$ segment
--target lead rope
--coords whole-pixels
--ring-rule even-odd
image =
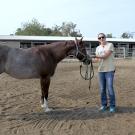
[[[92,91],[90,90],[91,88],[91,83],[92,79],[94,76],[94,70],[92,60],[90,60],[90,63],[85,64],[86,68],[85,75],[82,74],[82,68],[84,64],[82,63],[81,62],[80,69],[80,74],[82,78],[89,81],[89,91],[90,95],[93,95],[89,97],[93,98],[92,99],[93,103],[95,103],[97,109],[98,107],[96,97],[94,97]],[[88,57],[88,59],[89,59],[89,58]],[[89,67],[89,65],[90,65],[90,66]],[[88,101],[88,103],[89,103],[89,102]]]
[[[89,90],[90,92],[91,85],[91,81],[94,76],[94,70],[92,60],[90,60],[90,66],[89,68],[89,63],[84,64],[86,65],[86,68],[85,75],[82,74],[82,71],[83,63],[81,63],[80,68],[80,74],[83,79],[88,80],[89,80]],[[87,60],[89,60],[88,57]]]

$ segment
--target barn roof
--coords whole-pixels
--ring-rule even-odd
[[[74,40],[75,38],[76,37],[71,37],[55,36],[24,36],[8,35],[0,35],[0,41],[59,41],[70,40]],[[124,42],[131,43],[135,43],[135,39],[128,38],[130,39],[124,38],[107,38],[107,41],[116,42],[121,42],[126,43]],[[95,38],[83,37],[83,41],[88,41],[88,42],[92,41],[90,42],[94,41],[98,41],[97,38]],[[79,36],[78,38],[80,38]]]

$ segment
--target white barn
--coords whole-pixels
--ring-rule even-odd
[[[28,48],[33,46],[49,44],[50,43],[60,41],[73,40],[76,38],[74,37],[67,37],[49,36],[24,36],[6,35],[0,35],[0,45],[6,45],[11,47],[22,48]],[[131,57],[135,56],[135,39],[131,39],[115,38],[107,38],[107,41],[109,41],[113,43],[115,48],[116,56],[117,57]],[[98,42],[97,38],[88,38],[84,37],[83,40],[84,41],[86,46],[89,51],[87,51],[91,54],[95,52],[95,49],[98,44]]]

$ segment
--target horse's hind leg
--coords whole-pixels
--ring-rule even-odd
[[[50,83],[50,77],[41,77],[40,81],[41,85],[41,95],[42,93],[41,98],[41,107],[44,107],[45,108],[45,112],[47,112],[51,110],[48,106],[48,94]]]

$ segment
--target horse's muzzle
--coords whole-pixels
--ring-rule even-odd
[[[82,60],[84,61],[82,61],[84,65],[88,65],[92,62],[92,58],[91,58],[88,56],[87,56]]]
[[[89,65],[91,62],[91,60],[87,59],[84,61],[83,62],[84,65]]]

